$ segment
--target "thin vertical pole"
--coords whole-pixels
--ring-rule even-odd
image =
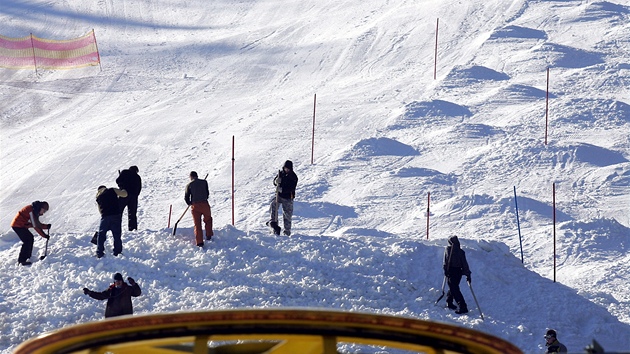
[[[426,235],[427,241],[429,238],[429,227],[430,209],[430,192],[428,192],[427,201],[427,220],[426,231]]]
[[[232,226],[236,225],[235,224],[235,192],[234,194],[235,186],[235,178],[234,174],[235,168],[234,169],[235,163],[235,138],[233,135],[232,140],[232,188],[231,192],[232,196]]]
[[[30,33],[31,44],[32,46],[33,61],[36,74],[38,74],[37,67],[34,42],[32,33]]]
[[[514,185],[514,199],[515,203],[516,215],[518,231],[520,246],[521,257],[522,263],[524,263],[523,250],[521,233],[519,217],[517,199],[516,188]]]
[[[436,29],[435,34],[436,32],[435,40],[435,44],[434,63],[434,81],[436,78],[437,66],[437,62],[438,42],[438,36],[439,22],[439,18],[437,18],[436,25]]]
[[[171,219],[172,209],[172,204],[171,204],[169,209],[168,224],[167,228],[170,228]]]
[[[555,283],[556,281],[556,194],[555,181],[553,184],[553,245],[554,243],[553,252],[553,265],[554,269],[553,274],[554,274],[553,279]]]
[[[551,69],[547,68],[547,74],[546,95],[546,99],[545,120],[545,145],[547,145],[548,137],[548,121],[549,101],[549,80],[550,70]]]
[[[312,136],[312,147],[311,160],[311,164],[315,163],[314,162],[314,141],[315,127],[316,107],[316,94],[314,94],[313,114]]]
[[[100,69],[101,73],[102,71],[102,67],[100,58],[100,54],[98,49],[98,45],[96,40],[94,28],[92,31],[93,37],[95,44],[96,51],[97,53],[97,57]]]

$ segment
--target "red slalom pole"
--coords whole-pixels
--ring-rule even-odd
[[[313,114],[313,118],[312,135],[312,147],[311,160],[311,164],[315,163],[314,162],[314,142],[315,126],[316,106],[316,94],[314,94]]]
[[[547,68],[547,76],[546,95],[546,100],[545,119],[545,145],[547,145],[548,135],[548,115],[549,107],[548,109],[549,103],[549,78],[550,70],[551,69]]]
[[[429,227],[430,209],[430,192],[428,192],[427,201],[427,222],[426,231],[426,235],[427,241],[429,238]]]
[[[166,227],[170,228],[171,217],[172,211],[172,205],[171,203],[169,210],[168,222],[168,226]]]
[[[436,24],[436,30],[435,45],[434,64],[434,80],[436,79],[437,65],[437,61],[438,43],[438,35],[439,23],[439,19],[438,17]]]
[[[553,278],[554,284],[556,281],[556,194],[555,183],[554,181],[552,190],[553,196],[553,245],[554,243],[553,252],[553,260],[554,274]]]

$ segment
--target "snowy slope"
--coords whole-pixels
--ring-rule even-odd
[[[102,59],[102,71],[97,67],[66,71],[0,70],[1,169],[0,174],[0,350],[6,352],[36,334],[77,323],[100,320],[104,305],[82,295],[82,287],[105,288],[117,270],[138,280],[145,294],[135,302],[136,313],[251,307],[306,306],[402,315],[458,324],[506,338],[526,352],[540,352],[545,328],[554,327],[570,350],[580,352],[594,337],[608,350],[630,350],[630,253],[630,4],[624,1],[357,1],[147,1],[4,1],[0,9],[1,35],[72,39],[94,28]],[[89,238],[99,224],[94,198],[98,184],[113,186],[118,170],[137,164],[144,183],[139,212],[140,231],[123,233],[124,255],[96,260]],[[442,291],[441,259],[446,237],[459,234],[473,271],[473,285],[486,319],[482,322],[468,289],[463,289],[472,313],[461,317],[433,304]],[[9,225],[17,210],[35,200],[47,200],[52,208],[43,219],[53,224],[49,257],[27,269],[15,265],[20,243]],[[202,251],[193,246],[191,217],[184,217],[174,238],[167,227],[170,205],[175,219],[184,211],[183,190],[191,169],[208,176],[217,237]],[[299,179],[293,233],[290,238],[270,236],[265,226],[274,175],[286,159],[293,159]],[[553,183],[556,188],[557,274],[553,282]],[[232,137],[235,142],[235,222],[232,227],[231,180]],[[548,142],[545,146],[546,68],[550,68]],[[314,94],[317,98],[314,164],[310,163]],[[524,260],[522,264],[514,201],[516,186]],[[433,78],[436,21],[439,17],[437,80]],[[430,191],[430,237],[426,240],[426,210]],[[43,240],[37,239],[33,259],[43,250]]]

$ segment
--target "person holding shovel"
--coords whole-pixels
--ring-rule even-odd
[[[52,224],[44,224],[40,222],[39,217],[45,214],[49,209],[49,204],[45,201],[36,201],[31,204],[24,207],[20,210],[12,221],[11,226],[23,243],[18,258],[18,264],[25,266],[29,266],[33,263],[29,260],[32,255],[32,251],[34,242],[34,235],[30,232],[29,228],[34,228],[37,233],[42,237],[49,240],[49,235],[42,230],[49,230]]]

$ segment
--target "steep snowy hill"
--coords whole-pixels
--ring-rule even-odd
[[[135,0],[86,2],[74,0],[59,2],[6,0],[0,8],[1,36],[73,39],[94,28],[103,66],[61,71],[0,69],[1,168],[0,173],[0,350],[7,353],[19,343],[44,331],[102,318],[102,305],[82,295],[82,287],[105,288],[116,270],[137,278],[145,293],[135,303],[137,313],[246,307],[305,306],[394,314],[455,323],[500,336],[529,352],[539,352],[545,327],[555,327],[570,350],[580,352],[594,337],[608,350],[630,350],[630,254],[630,4],[624,1],[388,1],[288,1],[192,0],[181,2]],[[144,186],[139,202],[140,231],[123,233],[124,255],[97,260],[89,240],[100,221],[94,198],[98,185],[113,186],[119,170],[137,164]],[[486,318],[483,322],[467,288],[463,291],[472,310],[466,317],[432,305],[441,292],[443,247],[449,235],[459,235],[471,263],[474,288]],[[35,200],[47,200],[52,207],[43,219],[53,225],[48,258],[26,269],[15,264],[21,243],[9,226],[17,210]],[[169,209],[177,219],[185,209],[182,193],[191,169],[208,176],[216,236],[202,251],[193,246],[191,217],[183,218],[176,237],[170,236]],[[264,225],[273,191],[272,178],[287,158],[293,161],[300,180],[295,205],[293,237],[270,237]],[[232,225],[232,141],[235,149],[235,220]],[[437,79],[433,79],[436,25],[438,29]],[[549,76],[548,131],[545,145],[547,72]],[[311,146],[314,95],[317,101],[313,152]],[[554,231],[557,239],[557,273],[553,268]],[[430,236],[426,240],[427,206],[430,210]],[[37,237],[34,261],[44,242]],[[519,205],[518,226],[514,201]]]

